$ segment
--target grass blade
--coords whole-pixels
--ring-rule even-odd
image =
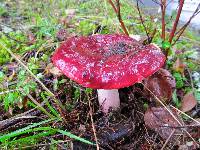
[[[15,131],[4,135],[0,136],[0,142],[3,142],[13,137],[26,133],[30,131],[29,129],[31,129],[38,126],[52,121],[56,120],[56,118],[52,119],[50,119],[43,121],[42,121],[38,123],[33,123],[33,124],[21,129]]]
[[[87,144],[94,145],[95,145],[95,144],[83,138],[77,136],[69,132],[62,130],[59,129],[56,131],[71,138],[82,142]]]

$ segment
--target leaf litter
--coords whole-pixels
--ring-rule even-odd
[[[186,94],[185,94],[181,102],[181,109],[183,112],[187,112],[191,110],[197,105],[197,101],[193,93],[194,92],[190,92]]]
[[[174,78],[168,70],[164,69],[161,68],[160,70],[155,73],[151,76],[144,80],[144,84],[146,88],[145,91],[148,94],[146,95],[151,97],[149,98],[153,100],[159,105],[161,105],[155,100],[155,96],[159,99],[164,103],[169,104],[172,98],[172,95],[176,85],[175,79]],[[150,90],[153,94],[153,95],[148,91]]]

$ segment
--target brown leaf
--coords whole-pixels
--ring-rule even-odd
[[[29,100],[27,96],[25,97],[24,97],[23,101],[22,105],[23,103],[23,108],[25,108],[25,110],[28,106],[28,102]]]
[[[49,63],[45,69],[45,73],[47,74],[50,73],[54,75],[55,76],[61,76],[62,74],[58,68],[56,67],[51,63]]]
[[[29,32],[27,36],[28,38],[28,44],[30,45],[34,44],[36,40],[35,35],[31,32]]]
[[[13,115],[13,109],[10,105],[8,111],[9,115]]]
[[[69,27],[70,25],[71,20],[74,18],[76,11],[76,9],[66,9],[65,12],[66,16],[59,19],[59,23],[65,26],[65,27]]]
[[[17,105],[21,110],[23,107],[23,101],[20,99],[21,100],[17,101]]]
[[[147,126],[151,129],[152,129],[158,133],[163,139],[167,139],[173,131],[175,129],[175,133],[179,133],[182,131],[177,128],[175,128],[180,126],[178,123],[165,108],[161,107],[152,107],[145,112],[144,119],[146,126]],[[177,120],[181,121],[180,120],[176,112],[172,112],[177,119]]]
[[[147,96],[151,98],[151,99],[155,99],[154,95],[162,101],[162,102],[167,103],[169,103],[172,97],[172,94],[174,89],[176,85],[174,77],[172,76],[170,72],[165,69],[161,69],[155,73],[151,76],[147,78],[144,82],[144,84],[146,88],[145,90],[147,94]],[[149,91],[149,90],[154,94],[153,96]],[[159,103],[158,104],[159,106]]]
[[[188,146],[186,145],[179,145],[179,146],[178,150],[188,150]]]
[[[197,101],[193,93],[194,92],[190,92],[186,94],[183,98],[181,102],[181,110],[184,112],[188,112],[189,111],[197,105]]]
[[[80,124],[79,129],[78,127],[79,131],[84,132],[86,131],[86,129],[85,125]]]
[[[69,15],[72,16],[70,15],[75,15],[76,11],[76,9],[66,9],[65,12],[65,14],[69,16]]]
[[[184,70],[186,66],[181,60],[180,58],[177,58],[176,62],[173,64],[173,70],[181,73],[182,75],[184,72]]]
[[[195,120],[197,121],[192,120],[192,123],[191,121],[190,126],[194,126],[193,127],[189,129],[189,133],[191,134],[193,138],[199,138],[200,136],[200,118],[196,118]]]
[[[67,30],[63,29],[60,29],[56,34],[56,36],[60,42],[61,41],[66,40],[67,36]]]
[[[7,79],[8,81],[12,81],[16,74],[14,69],[13,71],[12,69],[12,73]]]

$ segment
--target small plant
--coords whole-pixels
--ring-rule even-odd
[[[14,108],[16,103],[18,107],[21,108],[24,106],[22,105],[24,97],[28,94],[35,91],[36,89],[36,84],[32,79],[28,78],[27,79],[26,71],[24,70],[20,70],[18,74],[17,81],[16,85],[10,85],[9,87],[9,91],[4,93],[4,87],[1,87],[2,94],[0,98],[1,102],[2,100],[4,104],[4,108],[8,111],[9,108]],[[2,85],[5,84],[5,76],[3,72],[1,72],[1,77],[3,78],[0,78],[0,82]],[[6,82],[10,82],[8,79]]]
[[[5,7],[5,4],[4,6],[1,2],[0,5],[0,15],[1,17],[8,16],[8,13]]]
[[[182,88],[184,85],[185,78],[183,78],[181,74],[177,72],[173,73],[174,78],[175,76],[176,82],[176,88]]]

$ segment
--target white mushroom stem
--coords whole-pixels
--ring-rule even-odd
[[[99,104],[101,107],[104,113],[108,113],[109,108],[116,109],[120,107],[120,102],[119,93],[117,89],[106,90],[102,89],[98,89],[97,92],[98,94],[98,98]]]

